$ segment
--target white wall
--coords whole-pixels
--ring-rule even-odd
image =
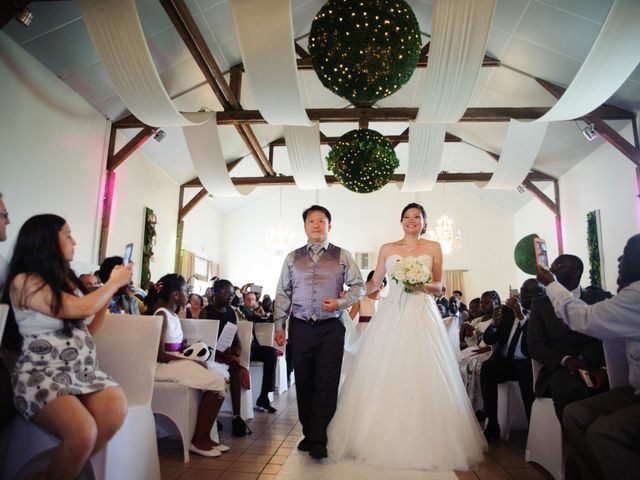
[[[134,242],[134,251],[132,259],[134,263],[134,282],[138,285],[140,280],[144,227],[144,207],[152,208],[157,218],[156,231],[156,242],[153,248],[154,254],[150,262],[151,279],[156,280],[166,273],[174,272],[176,236],[178,210],[179,186],[162,170],[144,156],[141,151],[137,151],[116,169],[116,184],[106,256],[123,255],[125,244]],[[116,143],[116,150],[126,142],[123,136]]]
[[[400,193],[395,185],[388,185],[381,190],[370,194],[355,194],[338,185],[318,192],[303,192],[291,187],[285,187],[283,197],[283,220],[296,235],[294,247],[302,245],[306,240],[303,229],[301,214],[305,207],[317,202],[329,209],[333,216],[330,237],[332,242],[352,252],[369,251],[377,253],[381,244],[402,238],[400,215],[403,207],[409,202],[416,201],[424,205],[431,225],[443,212],[443,199],[441,185],[432,192],[414,194]],[[445,269],[465,269],[466,297],[478,296],[483,290],[496,289],[502,295],[506,295],[509,284],[514,284],[516,278],[512,258],[514,223],[510,213],[447,186],[447,211],[462,231],[464,239],[463,249],[445,258]],[[273,194],[225,216],[223,220],[224,231],[221,276],[239,285],[252,281],[264,286],[264,292],[273,295],[284,256],[276,257],[264,250],[263,241],[270,224],[278,220],[279,193],[276,189]]]
[[[100,206],[109,127],[107,120],[60,80],[0,31],[0,83],[2,90],[0,97],[0,144],[3,150],[0,162],[0,185],[12,222],[8,227],[8,241],[0,244],[0,254],[9,257],[20,226],[27,218],[40,213],[56,213],[66,218],[77,242],[74,265],[79,274],[94,268],[97,262],[100,221]],[[152,278],[173,271],[179,188],[173,180],[140,153],[136,153],[117,169],[116,189],[107,254],[122,255],[126,242],[135,242],[134,259],[137,263],[134,281],[139,281],[144,205],[154,209],[158,218],[155,257],[151,264]],[[125,141],[119,137],[117,145],[121,146]]]
[[[582,279],[582,285],[589,285],[587,244],[586,239],[586,216],[589,211],[599,209],[601,214],[605,272],[605,288],[613,292],[616,290],[617,266],[617,259],[629,237],[640,231],[640,212],[638,206],[635,165],[609,144],[605,143],[559,179],[559,184],[565,253],[575,254],[581,258],[585,265],[585,272]],[[538,201],[533,201],[516,214],[516,237],[521,238],[521,233],[537,231],[546,236],[548,241],[555,237],[555,228],[552,223],[552,216]],[[630,124],[619,132],[629,141],[633,141],[632,129]]]
[[[220,265],[222,258],[222,242],[223,230],[222,226],[223,218],[221,214],[217,212],[209,200],[205,198],[188,214],[184,221],[183,239],[182,248],[214,261]],[[199,189],[186,189],[184,203],[186,204]]]
[[[9,240],[0,246],[0,253],[7,257],[15,241],[20,225],[31,216],[40,213],[56,213],[66,218],[77,241],[76,259],[88,263],[94,262],[97,248],[98,201],[106,147],[107,121],[79,96],[0,31],[0,83],[2,90],[0,97],[0,145],[2,145],[0,189],[4,194],[12,223],[8,227]]]

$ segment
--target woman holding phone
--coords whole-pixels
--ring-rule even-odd
[[[104,319],[107,305],[117,290],[129,283],[132,276],[131,266],[116,266],[103,286],[89,293],[70,267],[76,243],[65,220],[57,215],[36,215],[26,221],[20,230],[9,269],[8,285],[13,317],[21,336],[22,349],[12,375],[14,403],[20,414],[60,440],[42,478],[76,479],[89,457],[104,446],[119,429],[125,417],[127,404],[123,391],[111,378],[98,367],[94,342],[91,333],[97,330]]]

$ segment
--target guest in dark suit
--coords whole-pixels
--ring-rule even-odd
[[[536,299],[533,303],[529,319],[528,336],[528,346],[531,357],[543,365],[535,384],[535,394],[539,397],[551,397],[558,417],[562,422],[562,413],[566,405],[575,401],[587,398],[607,390],[608,386],[603,349],[600,340],[572,330],[556,315],[550,300],[547,296]],[[611,297],[611,293],[601,290],[580,288],[580,281],[583,271],[583,262],[575,255],[561,255],[552,264],[550,269],[559,283],[587,304],[592,304]],[[594,387],[587,387],[578,373],[579,369],[588,370],[594,381]]]
[[[506,301],[506,305],[500,307],[492,323],[485,331],[483,338],[485,343],[492,346],[493,355],[483,363],[481,371],[481,386],[485,411],[488,421],[484,431],[487,440],[500,438],[500,428],[497,417],[498,384],[513,380],[518,381],[527,417],[530,418],[532,404],[534,400],[532,373],[532,368],[527,349],[527,325],[528,311],[534,298],[542,294],[543,290],[536,279],[528,279],[522,285],[520,292],[520,298],[512,297]]]

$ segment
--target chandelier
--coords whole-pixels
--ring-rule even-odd
[[[454,221],[445,213],[437,220],[435,230],[430,230],[426,233],[429,239],[439,242],[442,248],[443,254],[448,255],[452,253],[454,249],[459,250],[462,246],[462,235],[460,229],[454,232],[453,225]]]
[[[270,227],[264,240],[264,246],[266,250],[275,255],[280,256],[289,251],[293,243],[295,235],[290,231],[288,226],[282,223],[282,198],[283,188],[280,186],[279,211],[279,220]]]
[[[438,241],[441,245],[443,254],[448,255],[452,253],[454,249],[459,250],[462,246],[462,235],[460,230],[454,230],[453,225],[454,221],[446,214],[446,194],[443,182],[443,192],[445,212],[440,217],[437,221],[435,230],[431,229],[427,232],[427,237],[431,240]]]

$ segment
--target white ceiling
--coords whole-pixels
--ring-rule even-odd
[[[504,67],[483,67],[470,106],[482,107],[542,107],[554,105],[555,99],[529,76],[535,76],[563,86],[570,83],[589,51],[609,10],[611,0],[498,0],[486,54],[501,60]],[[76,0],[60,2],[33,2],[29,6],[34,14],[32,25],[27,29],[13,20],[3,30],[105,116],[115,121],[129,113],[117,95],[91,43]],[[157,0],[137,0],[136,4],[153,59],[167,90],[181,110],[196,110],[204,106],[219,111],[220,105],[172,24]],[[450,127],[449,132],[462,138],[465,143],[448,143],[444,149],[443,170],[454,172],[494,171],[496,163],[482,149],[500,154],[508,123],[460,123]],[[229,0],[186,0],[189,9],[222,70],[241,62]],[[560,122],[551,124],[534,167],[557,178],[603,142],[600,138],[588,143],[575,122]],[[196,176],[181,130],[177,128],[165,128],[167,135],[163,142],[147,141],[141,151],[180,184]],[[313,71],[299,71],[308,108],[341,108],[348,103],[322,86]],[[306,38],[315,14],[325,2],[321,0],[292,0],[294,30],[300,44],[306,48]],[[527,193],[482,191],[472,184],[453,186],[515,212],[532,197]],[[640,67],[634,72],[608,103],[636,112],[640,112]],[[424,70],[418,69],[410,81],[392,96],[378,103],[382,106],[417,107]],[[221,126],[221,137],[224,155],[228,162],[249,153],[233,126]],[[432,1],[409,0],[425,36],[431,32]],[[264,186],[242,200],[210,199],[222,214],[263,196],[269,189]],[[266,125],[253,125],[256,135],[263,146],[283,135],[282,128]],[[249,155],[233,172],[233,177],[262,176],[256,164]],[[321,131],[329,136],[338,136],[358,126],[354,124],[321,124]],[[287,175],[290,171],[285,148],[276,148],[274,166],[277,172]],[[385,134],[400,134],[408,125],[400,123],[373,123],[369,126]],[[245,109],[256,109],[247,83],[243,81],[242,104]],[[406,144],[396,148],[401,164],[398,173],[406,171]],[[626,125],[624,121],[611,121],[616,130]],[[132,138],[137,130],[125,130],[125,136]]]

